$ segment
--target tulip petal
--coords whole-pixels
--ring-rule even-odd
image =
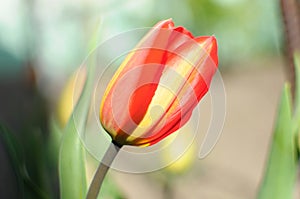
[[[167,51],[172,53],[173,52],[180,46],[184,43],[194,38],[192,34],[187,30],[183,27],[178,27],[174,28],[170,31],[172,32],[169,39],[167,48],[166,49]]]
[[[103,98],[100,110],[100,120],[102,124],[106,129],[109,132],[114,136],[125,137],[129,135],[124,135],[124,132],[131,132],[142,119],[153,96],[157,86],[165,64],[167,56],[167,52],[166,50],[171,32],[167,30],[175,25],[171,20],[167,20],[157,24],[142,40],[135,49],[126,58],[113,77],[107,88]],[[142,92],[134,92],[138,87],[143,87]],[[128,111],[124,110],[124,107],[129,107]],[[155,67],[152,65],[158,65],[161,67]],[[128,118],[132,118],[132,121],[128,121]],[[148,87],[144,85],[148,83]]]
[[[174,30],[183,34],[191,38],[195,38],[194,37],[191,32],[184,28],[185,27],[180,26],[175,28],[174,29]]]
[[[129,144],[130,145],[150,145],[159,141],[185,124],[191,116],[193,110],[208,90],[210,82],[218,64],[216,39],[213,37],[199,37],[195,38],[190,32],[183,27],[175,27],[171,19],[157,23],[141,41],[133,51],[128,55],[111,80],[104,94],[100,109],[100,120],[102,125],[112,137],[113,141],[119,145]]]
[[[194,40],[185,43],[176,49],[167,63],[155,95],[153,97],[148,110],[145,115],[145,119],[141,121],[140,125],[145,126],[145,122],[147,124],[150,117],[152,121],[148,129],[141,128],[137,128],[127,140],[137,143],[138,139],[141,144],[150,140],[151,144],[155,144],[155,140],[159,140],[164,137],[175,131],[186,123],[190,117],[194,108],[207,91],[214,71],[215,73],[217,60],[212,58],[209,52],[216,49],[215,37],[207,37],[205,41],[200,37],[200,43],[196,43]],[[160,106],[164,111],[159,115],[151,115],[151,109],[156,106]],[[166,92],[166,86],[170,90]],[[146,140],[139,139],[136,138],[143,138]]]
[[[202,37],[198,37],[194,39],[199,45],[203,46],[207,45],[209,47],[205,50],[207,51],[217,67],[218,65],[218,58],[217,54],[218,56],[217,49],[217,41],[215,37],[213,36],[200,36]]]

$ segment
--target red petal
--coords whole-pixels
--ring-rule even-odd
[[[195,63],[194,68],[191,72],[187,78],[185,83],[177,94],[177,99],[181,102],[178,104],[171,104],[169,109],[167,112],[172,109],[173,113],[166,113],[158,122],[147,134],[148,137],[145,139],[138,139],[135,141],[142,145],[146,142],[155,143],[177,130],[187,122],[191,115],[193,110],[196,106],[200,100],[206,93],[208,90],[212,77],[216,70],[217,56],[217,48],[215,40],[213,37],[203,37],[197,40],[199,40],[200,47],[192,41],[189,41],[178,48],[170,58],[171,60],[174,59],[174,64],[168,60],[167,66],[172,68],[172,65],[176,65],[175,63],[183,57],[188,56],[191,52],[189,51],[199,52],[199,48],[203,48],[200,52],[199,58],[199,62]],[[178,105],[181,104],[181,107]]]
[[[154,24],[154,28],[159,28],[170,29],[174,27],[174,23],[171,18],[169,19],[158,22],[155,26]]]
[[[217,45],[217,41],[215,37],[213,36],[203,36],[195,38],[195,42],[196,41],[201,45],[207,42],[210,42],[211,48],[209,51],[209,53],[211,57],[214,61],[216,66],[218,66]]]
[[[130,144],[134,145],[153,144],[159,141],[185,124],[190,117],[199,100],[204,96],[208,89],[210,82],[218,64],[217,49],[217,43],[215,37],[200,37],[194,38],[189,31],[182,27],[178,27],[174,28],[174,23],[169,19],[156,24],[143,39],[141,43],[136,48],[132,56],[128,56],[127,60],[115,75],[109,85],[104,97],[100,112],[100,119],[102,124],[112,137],[118,144]],[[127,138],[142,120],[154,95],[160,93],[155,93],[162,74],[166,67],[172,67],[172,63],[176,59],[182,59],[182,57],[186,58],[195,65],[195,69],[188,70],[186,74],[186,80],[182,86],[176,88],[177,96],[180,103],[171,102],[166,114],[162,116],[161,120],[141,137],[135,139],[128,142]],[[197,55],[200,51],[199,58]]]
[[[115,135],[122,132],[126,132],[129,134],[135,129],[137,124],[141,121],[154,94],[165,64],[167,56],[168,41],[172,31],[168,30],[169,28],[173,28],[174,25],[171,19],[157,23],[145,37],[137,47],[133,55],[129,57],[125,66],[119,69],[120,72],[115,75],[104,97],[100,112],[100,119],[102,124],[106,129],[108,131]],[[142,86],[143,90],[135,91]],[[145,87],[145,83],[150,85],[146,86]],[[124,135],[120,135],[119,136],[124,137]],[[134,122],[130,122],[131,119]],[[119,118],[114,118],[115,116]]]
[[[180,26],[178,28],[177,26],[174,30],[181,33],[186,35],[191,38],[195,38],[194,37],[191,32],[184,28],[185,27]]]

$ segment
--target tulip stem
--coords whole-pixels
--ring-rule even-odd
[[[107,173],[109,168],[120,149],[120,147],[112,143],[111,143],[97,169],[89,188],[86,199],[95,199],[97,198],[100,191],[101,186]]]

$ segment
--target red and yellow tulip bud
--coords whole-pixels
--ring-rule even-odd
[[[103,127],[110,135],[114,143],[120,146],[124,145],[147,146],[155,144],[184,125],[190,118],[193,110],[201,99],[207,93],[212,78],[217,68],[218,63],[217,50],[217,43],[215,37],[209,36],[194,37],[190,32],[183,27],[175,27],[171,19],[157,23],[140,42],[133,51],[129,53],[117,71],[108,85],[103,97],[100,109],[100,120]]]

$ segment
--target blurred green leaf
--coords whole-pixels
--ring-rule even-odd
[[[10,160],[15,172],[18,184],[21,194],[25,193],[24,192],[24,182],[22,178],[22,166],[24,166],[24,158],[22,154],[20,148],[19,150],[19,145],[13,135],[8,129],[1,125],[0,126],[0,135],[3,142],[4,143],[9,156]]]
[[[75,123],[72,119],[67,126],[64,134],[61,146],[60,155],[59,165],[60,183],[61,195],[61,199],[80,199],[85,198],[87,187],[86,183],[85,158],[85,150],[77,133]]]
[[[85,149],[81,141],[80,136],[85,133],[85,128],[89,109],[91,92],[93,87],[92,88],[93,77],[89,68],[88,76],[84,86],[83,91],[78,101],[78,103],[75,107],[72,115],[64,131],[60,150],[59,165],[59,173],[60,183],[61,199],[81,199],[85,197],[87,190],[86,176],[85,155]]]
[[[295,132],[297,133],[296,137],[298,141],[298,150],[300,154],[300,52],[298,51],[296,51],[294,55],[295,70],[296,76],[295,93],[295,108],[296,106],[295,113],[295,117],[294,124]]]
[[[89,69],[87,80],[84,87],[83,92],[79,99],[78,103],[72,113],[76,115],[76,119],[72,116],[67,125],[64,131],[60,150],[59,165],[60,188],[61,192],[61,199],[80,199],[85,198],[87,191],[87,185],[85,159],[85,154],[86,152],[80,137],[82,135],[85,133],[85,128],[89,109],[91,92],[93,87],[92,88],[93,77]]]
[[[25,162],[25,158],[22,152],[22,146],[17,141],[12,132],[2,125],[0,125],[0,136],[6,148],[17,178],[18,185],[22,196],[21,198],[32,198],[32,197],[44,199],[48,199],[49,197],[45,192],[45,191],[38,186],[38,185],[33,182],[28,173],[27,170]]]
[[[48,162],[54,166],[57,167],[58,162],[60,145],[62,140],[64,130],[60,127],[57,121],[53,118],[51,118],[49,124],[50,128],[50,132],[48,144],[48,155],[50,160]]]
[[[266,170],[266,173],[259,192],[258,197],[260,199],[292,199],[293,197],[297,171],[297,153],[295,143],[295,133],[293,129],[291,97],[290,86],[286,84],[282,95],[280,104],[279,109],[277,121],[271,146],[270,154]]]
[[[73,114],[67,125],[62,139],[59,162],[60,187],[61,191],[61,199],[81,199],[86,197],[87,189],[87,185],[85,160],[86,151],[82,142],[80,136],[84,136],[85,132],[86,124],[88,118],[88,114],[90,109],[91,99],[92,92],[94,87],[94,83],[96,66],[96,54],[91,53],[87,61],[87,65],[82,67],[87,67],[87,78],[81,95],[79,99],[77,104],[74,109]],[[97,29],[97,33],[92,36],[91,41],[89,45],[89,51],[93,51],[97,44],[99,36],[100,24]]]
[[[295,100],[296,116],[295,114],[296,120],[296,125],[299,126],[300,120],[300,52],[296,52],[294,56],[295,69],[296,77],[296,85]]]

